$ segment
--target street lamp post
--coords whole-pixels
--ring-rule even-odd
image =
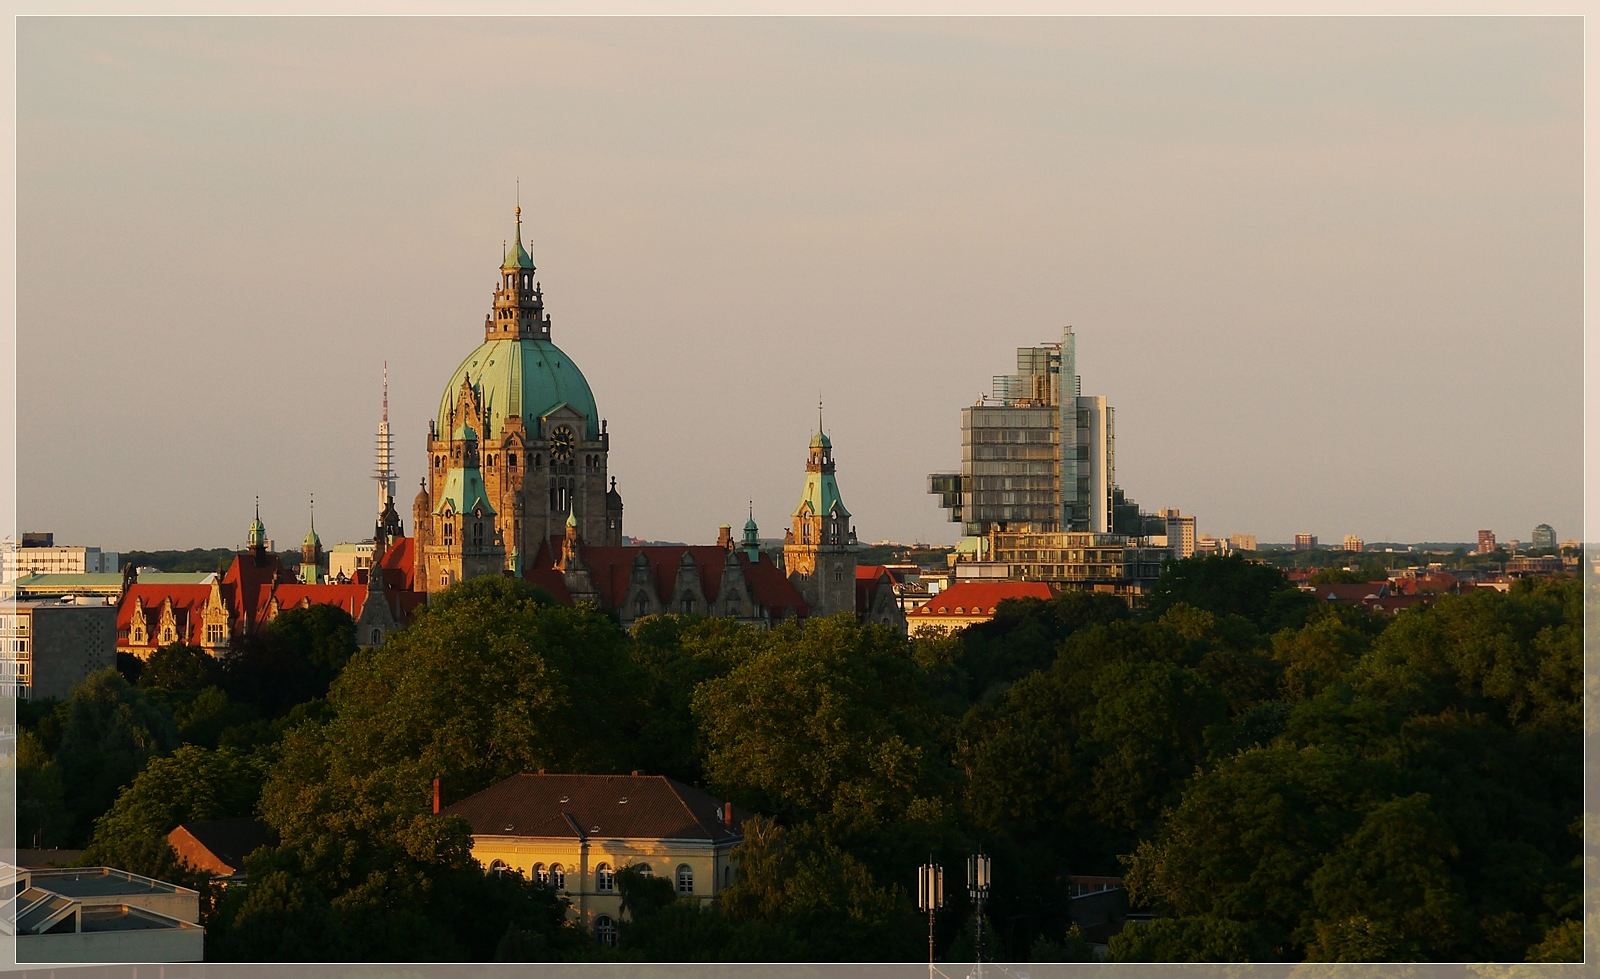
[[[930,862],[919,868],[918,885],[918,908],[927,913],[929,922],[929,974],[931,979],[934,973],[934,934],[935,914],[944,905],[943,880],[943,868],[932,862],[930,854]]]
[[[989,894],[991,884],[990,857],[981,852],[969,857],[967,863],[968,892],[975,905],[977,917],[976,934],[976,952],[977,976],[982,977],[984,904]]]

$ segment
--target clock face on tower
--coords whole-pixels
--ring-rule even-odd
[[[558,463],[567,463],[573,459],[574,434],[569,427],[562,425],[553,430],[549,438],[551,458]]]

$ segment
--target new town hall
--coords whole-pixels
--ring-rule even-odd
[[[143,655],[176,638],[220,652],[237,634],[257,628],[284,608],[320,603],[340,604],[357,617],[362,645],[373,645],[406,621],[427,595],[479,576],[520,575],[565,602],[594,601],[628,626],[645,615],[665,613],[718,615],[765,627],[788,618],[853,612],[863,620],[906,628],[887,570],[857,565],[855,532],[838,486],[831,441],[819,425],[806,455],[803,489],[778,559],[761,549],[753,517],[737,541],[724,525],[714,545],[626,545],[623,534],[623,500],[608,470],[610,435],[582,371],[552,340],[552,325],[532,258],[523,245],[519,207],[513,244],[504,256],[481,344],[465,357],[447,384],[426,438],[427,470],[412,506],[413,535],[407,537],[395,505],[386,409],[379,433],[379,510],[371,559],[348,580],[327,581],[316,570],[324,557],[314,528],[306,535],[300,574],[292,575],[260,546],[266,534],[257,517],[250,530],[251,546],[213,586],[134,586],[126,590],[119,614],[119,649]]]

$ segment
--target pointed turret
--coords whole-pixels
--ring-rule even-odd
[[[267,548],[267,540],[265,536],[265,528],[259,514],[259,495],[255,500],[255,516],[249,527],[246,540],[247,551],[258,558],[264,556]]]
[[[312,497],[310,514],[310,528],[302,543],[302,559],[300,567],[300,579],[303,584],[318,584],[320,566],[322,562],[322,548],[320,539],[315,530],[314,521],[314,497]]]
[[[544,312],[541,288],[534,278],[536,270],[532,255],[523,247],[519,204],[515,212],[516,217],[514,239],[504,250],[499,288],[494,292],[494,309],[486,320],[486,340],[521,339],[550,339],[550,319]]]
[[[751,500],[748,519],[743,529],[743,537],[741,547],[750,563],[755,564],[759,562],[760,553],[759,546],[758,527],[753,518],[753,502]]]

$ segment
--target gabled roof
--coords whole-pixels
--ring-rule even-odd
[[[1037,598],[1047,600],[1053,597],[1049,585],[1043,582],[1011,581],[979,582],[964,581],[957,583],[933,596],[929,601],[913,610],[908,616],[914,619],[948,616],[992,615],[1002,600],[1019,598]]]
[[[120,636],[131,628],[136,602],[142,604],[146,621],[145,628],[153,644],[158,644],[158,631],[162,606],[167,600],[171,600],[179,641],[197,644],[201,625],[199,613],[210,596],[210,585],[132,585],[118,604],[117,627]]]
[[[384,573],[384,586],[386,591],[396,590],[405,591],[414,590],[415,572],[416,541],[414,537],[402,537],[394,539],[390,546],[384,553],[379,563]]]
[[[724,803],[706,793],[663,776],[555,774],[523,774],[512,777],[442,810],[442,814],[465,817],[475,836],[500,836],[579,839],[597,838],[706,841],[713,844],[735,842],[741,837],[738,828],[749,814],[735,806],[732,827],[723,824]]]
[[[222,876],[233,876],[243,870],[245,857],[260,847],[276,844],[276,834],[265,822],[249,817],[231,819],[182,823],[168,834],[168,841],[176,852],[180,862],[196,870],[207,871]]]
[[[605,608],[619,608],[626,597],[636,561],[642,552],[649,564],[651,584],[658,599],[667,603],[674,603],[677,578],[685,554],[689,555],[695,568],[703,595],[709,601],[715,600],[720,591],[728,550],[717,545],[645,545],[628,547],[582,547],[580,554]],[[742,551],[736,551],[753,602],[766,608],[771,619],[781,620],[789,610],[801,617],[809,613],[804,599],[767,555],[762,554],[754,565]],[[543,543],[524,577],[533,580],[533,571],[553,568],[553,555],[562,553],[564,538],[554,537]]]
[[[826,515],[836,512],[839,517],[848,518],[851,513],[844,507],[838,488],[835,473],[807,471],[801,500],[791,516],[797,516],[809,505],[811,513],[815,515]]]
[[[456,467],[449,470],[434,507],[433,513],[443,513],[447,501],[457,514],[471,513],[480,508],[486,516],[496,513],[489,501],[480,469]]]

